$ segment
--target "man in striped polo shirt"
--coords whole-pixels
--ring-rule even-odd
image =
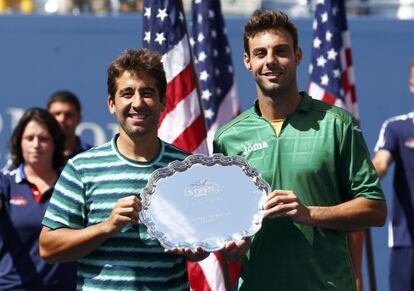
[[[157,126],[160,114],[165,108],[166,77],[159,54],[145,49],[139,50],[127,50],[112,62],[108,70],[108,106],[111,113],[115,115],[119,126],[119,133],[109,142],[80,154],[69,160],[56,185],[47,211],[43,221],[44,226],[40,238],[40,254],[48,262],[68,261],[77,260],[78,270],[77,289],[82,290],[189,290],[186,266],[186,258],[193,260],[202,259],[208,255],[200,251],[192,252],[178,248],[175,253],[165,252],[156,239],[149,236],[145,226],[138,221],[138,214],[141,209],[139,194],[153,171],[166,165],[171,161],[185,159],[187,153],[160,140],[157,135]]]

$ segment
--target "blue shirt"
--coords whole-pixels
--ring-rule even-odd
[[[392,220],[390,225],[389,242],[390,247],[414,246],[414,111],[410,113],[393,117],[385,121],[381,129],[379,138],[375,150],[376,151],[383,149],[390,152],[395,162],[395,170],[393,180],[394,200],[392,212]]]
[[[79,137],[77,137],[77,143],[75,149],[68,155],[67,159],[69,159],[82,152],[87,150],[91,148],[92,146],[86,143]]]
[[[44,192],[40,201],[36,202],[33,195],[30,182],[26,178],[22,165],[7,174],[0,174],[0,197],[2,204],[2,209],[0,212],[0,290],[75,290],[76,282],[76,268],[74,263],[56,264],[48,264],[39,256],[39,236],[42,225],[41,222],[49,202],[52,191],[52,188]]]

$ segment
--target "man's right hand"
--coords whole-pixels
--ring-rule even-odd
[[[106,221],[102,222],[109,233],[116,233],[120,231],[125,224],[129,223],[138,224],[138,219],[139,213],[142,209],[142,205],[140,200],[137,196],[133,195],[131,196],[125,197],[118,200],[111,213],[110,217]]]
[[[40,236],[40,244],[39,246],[40,254],[46,262],[51,263],[73,261],[86,256],[96,249],[113,234],[120,231],[125,224],[130,223],[138,223],[138,214],[142,207],[141,201],[134,195],[119,199],[113,209],[109,218],[103,222],[80,229],[63,228],[51,229],[47,227],[43,227]]]

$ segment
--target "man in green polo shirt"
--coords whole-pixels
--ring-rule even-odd
[[[366,145],[356,122],[350,114],[344,110],[311,98],[305,93],[297,91],[296,69],[302,59],[302,52],[298,45],[297,29],[284,13],[276,11],[256,11],[245,26],[244,41],[244,62],[256,81],[257,99],[255,105],[219,130],[216,134],[214,144],[215,152],[242,156],[259,170],[272,189],[264,206],[265,218],[261,229],[251,242],[247,240],[227,244],[222,253],[229,258],[244,257],[241,275],[240,290],[313,290],[356,290],[355,277],[347,240],[347,231],[384,225],[387,210],[379,180],[372,165]]]

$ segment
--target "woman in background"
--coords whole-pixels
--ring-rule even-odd
[[[54,117],[46,110],[38,108],[31,108],[26,111],[13,131],[10,141],[10,148],[13,162],[16,169],[7,174],[0,174],[0,290],[76,290],[76,272],[74,263],[56,264],[48,264],[39,256],[38,241],[43,217],[49,202],[53,187],[64,163],[63,155],[65,140],[64,134]]]

